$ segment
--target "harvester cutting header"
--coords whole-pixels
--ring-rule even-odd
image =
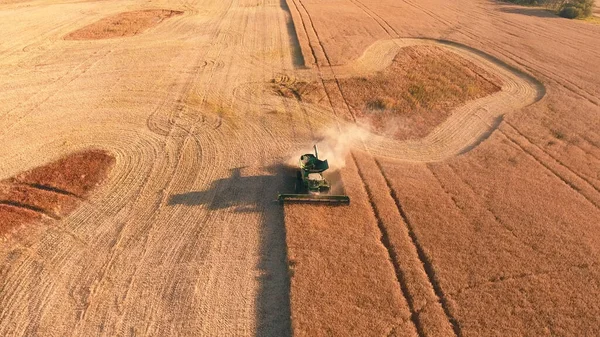
[[[348,196],[344,195],[334,195],[330,194],[331,186],[329,182],[323,177],[323,172],[330,168],[327,160],[320,160],[318,157],[318,150],[316,144],[314,147],[314,155],[310,153],[301,156],[299,162],[299,169],[297,173],[297,177],[295,187],[295,194],[279,194],[278,199],[281,202],[327,203],[344,204],[349,204],[350,200]]]

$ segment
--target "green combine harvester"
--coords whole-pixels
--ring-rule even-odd
[[[323,172],[329,168],[327,160],[319,160],[317,146],[314,145],[315,154],[305,154],[300,157],[295,188],[295,194],[279,194],[278,199],[280,203],[288,202],[305,203],[321,203],[344,204],[349,204],[350,200],[348,196],[344,195],[334,195],[330,194],[331,186],[327,180],[323,176]]]

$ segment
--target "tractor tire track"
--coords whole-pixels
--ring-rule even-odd
[[[407,214],[403,208],[399,198],[396,193],[379,160],[375,159],[379,172],[385,181],[391,196],[406,226],[412,243],[416,249],[419,259],[421,262],[431,285],[442,307],[447,318],[451,325],[455,335],[458,337],[462,336],[462,333],[459,321],[454,316],[451,311],[448,297],[444,292],[441,285],[432,262],[418,238],[411,221]]]
[[[596,188],[586,180],[582,178],[577,174],[563,165],[527,139],[523,136],[518,134],[515,129],[504,130],[500,129],[500,133],[517,148],[521,150],[528,156],[540,165],[554,176],[560,180],[574,192],[580,195],[597,209],[600,209],[600,194]]]
[[[335,81],[338,92],[343,101],[345,107],[348,112],[348,115],[343,117],[349,118],[356,123],[356,118],[348,102],[344,96],[338,79],[333,69],[331,61],[321,40],[316,29],[313,21],[311,17],[302,0],[297,0],[305,11],[307,19],[310,24],[311,30],[317,42],[316,45],[320,46],[320,50],[324,57],[325,65],[326,69],[330,72],[330,77]],[[322,69],[319,67],[319,72],[321,77],[321,81],[324,88],[327,93],[327,89],[323,77]],[[330,93],[327,94],[331,107],[335,112],[335,107],[333,104]],[[317,66],[319,63],[317,61]]]
[[[523,133],[516,128],[511,122],[505,121],[508,128],[515,132],[524,139],[530,144],[534,146],[541,152],[545,155],[549,157],[553,161],[557,163],[569,172],[580,180],[585,182],[589,187],[593,188],[596,192],[600,194],[600,188],[595,184],[587,178],[573,170],[573,169],[563,162],[551,154],[536,143],[534,142],[528,137]]]
[[[378,14],[374,11],[369,8],[369,7],[359,0],[349,0],[353,3],[359,8],[368,16],[374,20],[391,38],[400,38],[401,36],[396,29]]]

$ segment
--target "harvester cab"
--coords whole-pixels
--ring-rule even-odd
[[[305,154],[300,157],[295,188],[295,194],[279,194],[278,199],[281,203],[286,202],[325,203],[349,204],[349,197],[345,195],[335,195],[329,194],[331,189],[331,184],[323,177],[323,172],[330,168],[327,160],[320,160],[318,157],[318,150],[316,144],[314,147],[315,154]]]

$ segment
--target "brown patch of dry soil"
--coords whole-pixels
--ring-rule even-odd
[[[0,233],[6,232],[20,225],[39,219],[44,215],[55,219],[59,219],[67,215],[75,209],[80,201],[88,195],[92,189],[100,184],[108,174],[115,161],[114,157],[103,151],[93,150],[76,153],[44,166],[36,168],[0,182],[0,222]]]
[[[103,39],[133,36],[139,34],[152,27],[173,16],[183,14],[183,11],[165,10],[144,10],[121,13],[117,15],[105,18],[71,33],[64,38],[67,40],[86,40]]]

